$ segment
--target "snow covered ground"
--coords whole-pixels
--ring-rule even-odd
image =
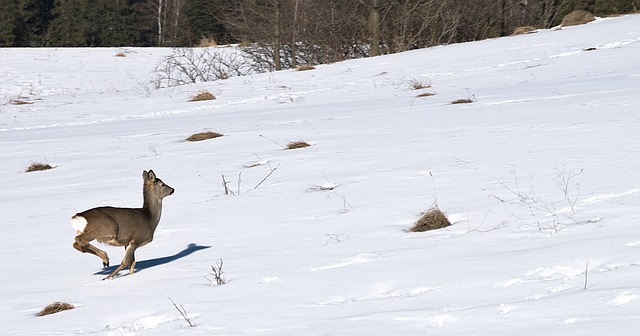
[[[114,57],[117,49],[0,49],[0,136],[2,240],[0,291],[0,334],[12,335],[633,335],[640,325],[640,54],[640,14],[599,20],[586,25],[319,66],[308,72],[285,71],[160,90],[151,89],[152,70],[168,49],[129,49],[126,57]],[[163,216],[152,243],[137,250],[137,273],[105,281],[99,258],[73,250],[74,233],[68,219],[76,213],[99,205],[141,206],[142,170],[151,169],[177,192],[164,200]],[[422,233],[406,233],[417,217],[436,203],[454,224],[446,229]],[[34,314],[55,300],[75,304],[75,309],[43,317]],[[195,143],[183,141],[189,134],[207,130],[223,133],[224,137]],[[222,258],[227,285],[212,285],[211,268]],[[206,88],[219,98],[203,102],[187,102],[192,95]],[[29,173],[23,172],[31,162],[48,162],[56,169]],[[113,269],[123,256],[123,249],[101,245],[110,255]],[[286,151],[280,146],[301,139],[312,146]],[[169,298],[183,308],[196,327],[189,327]],[[431,89],[411,90],[410,82],[431,83]],[[235,196],[223,194],[222,174],[228,183]],[[450,104],[463,97],[475,100],[468,104]],[[33,104],[13,105],[9,100],[23,100]],[[436,95],[416,98],[427,91]]]

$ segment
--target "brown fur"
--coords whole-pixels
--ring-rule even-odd
[[[104,279],[111,279],[125,267],[130,266],[130,275],[135,271],[135,258],[134,254],[136,249],[151,242],[161,216],[162,204],[162,199],[174,193],[174,189],[164,183],[151,171],[143,171],[143,194],[144,200],[142,208],[97,207],[77,214],[71,219],[85,218],[87,225],[75,238],[74,248],[81,252],[94,254],[103,260],[103,266],[109,267],[109,259],[107,253],[91,244],[92,240],[115,246],[126,246],[125,255],[119,267]]]

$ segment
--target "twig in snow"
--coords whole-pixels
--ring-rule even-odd
[[[279,165],[274,168],[271,168],[270,172],[253,188],[253,190],[257,189],[260,185],[268,179],[279,167]]]
[[[215,268],[212,264],[211,266],[212,270],[212,273],[210,273],[214,278],[216,284],[218,285],[222,285],[227,283],[226,279],[223,276],[222,265],[223,267],[223,260],[221,259],[220,258],[219,262],[216,262],[216,266]],[[214,282],[214,281],[206,277],[205,278],[210,281],[213,286]]]
[[[273,140],[263,135],[258,135],[261,137],[266,139],[275,144],[284,149],[286,149],[286,146],[284,146]]]
[[[587,290],[588,280],[588,267],[589,263],[587,260],[585,270],[584,286],[584,290]]]
[[[185,320],[189,325],[191,327],[195,327],[196,325],[188,316],[183,306],[181,305],[178,307],[174,301],[169,297],[173,305],[180,313]]]

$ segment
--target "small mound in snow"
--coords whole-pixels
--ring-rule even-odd
[[[426,231],[440,229],[452,225],[444,213],[436,207],[435,207],[422,214],[421,218],[419,219],[409,231],[412,232],[422,232]]]
[[[192,134],[192,135],[186,138],[187,141],[193,142],[200,141],[217,138],[223,136],[223,135],[216,132],[207,131],[209,132],[204,132]]]
[[[575,10],[563,17],[561,24],[562,27],[571,26],[584,24],[596,20],[593,14],[585,10]]]
[[[54,302],[46,307],[35,315],[39,317],[49,315],[63,311],[68,310],[74,309],[75,308],[72,304],[59,302]]]

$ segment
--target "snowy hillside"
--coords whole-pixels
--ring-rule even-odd
[[[0,329],[4,335],[530,335],[633,335],[640,323],[640,14],[600,20],[581,26],[319,66],[307,72],[286,71],[161,90],[151,89],[152,71],[167,49],[131,49],[125,57],[115,57],[116,49],[0,49],[0,128],[2,259]],[[177,192],[164,200],[163,214],[153,242],[136,251],[137,271],[131,276],[123,270],[115,280],[100,281],[120,263],[124,249],[100,245],[111,256],[111,267],[103,271],[101,259],[75,251],[70,216],[98,205],[141,207],[142,171],[151,169]],[[435,202],[454,224],[446,229],[422,233],[405,232]],[[77,308],[41,318],[34,314],[55,301],[72,303]],[[225,136],[201,142],[185,142],[186,136],[209,129]],[[222,259],[226,285],[212,284],[212,268]],[[189,98],[204,88],[217,95],[216,101],[188,102]],[[55,169],[25,173],[31,162],[47,162]],[[302,139],[312,146],[284,151],[283,145]],[[169,299],[182,306],[196,327],[190,327]],[[430,88],[412,90],[411,83],[431,84]],[[222,175],[235,195],[225,195]],[[456,99],[471,99],[471,104],[450,104]]]

